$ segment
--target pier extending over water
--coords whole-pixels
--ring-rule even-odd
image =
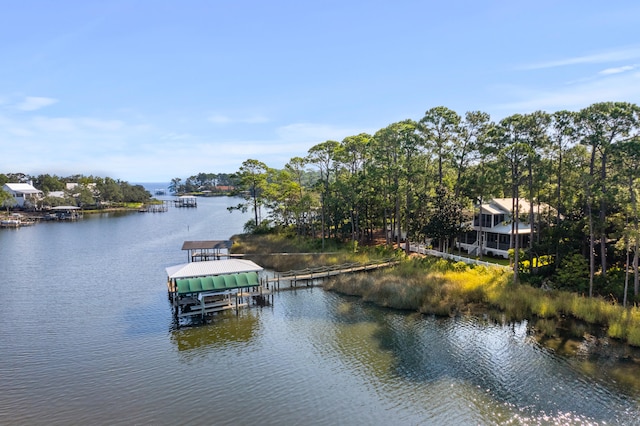
[[[364,263],[357,262],[315,267],[276,273],[274,277],[265,279],[265,285],[269,288],[276,290],[280,290],[282,284],[286,283],[291,287],[296,287],[298,283],[302,283],[307,286],[312,285],[313,281],[322,280],[334,276],[376,270],[397,265],[400,261],[389,258],[388,259],[376,260]]]
[[[316,281],[339,275],[375,270],[396,265],[400,261],[390,258],[362,263],[356,262],[278,272],[271,276],[267,274],[258,274],[264,269],[250,260],[240,258],[245,255],[231,255],[229,251],[233,241],[225,240],[210,240],[208,241],[184,241],[182,249],[188,252],[188,263],[166,268],[168,279],[167,283],[168,291],[176,319],[199,317],[204,320],[208,315],[218,312],[246,307],[251,304],[264,305],[273,302],[273,292],[281,289],[294,288],[301,282],[310,287]]]

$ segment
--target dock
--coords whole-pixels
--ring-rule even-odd
[[[290,287],[296,287],[300,282],[307,286],[312,285],[314,281],[321,280],[334,276],[360,272],[370,271],[397,265],[400,261],[390,258],[377,260],[364,263],[359,262],[309,268],[298,270],[292,270],[280,273],[276,273],[274,277],[265,279],[265,285],[277,291],[281,289],[281,284],[288,283]]]
[[[187,317],[189,318],[198,317],[205,320],[206,316],[214,313],[232,309],[238,310],[251,304],[267,304],[272,292],[263,285],[263,281],[258,274],[263,268],[251,261],[244,259],[223,259],[191,262],[166,268],[168,278],[167,285],[176,320]]]
[[[229,310],[237,311],[252,304],[262,306],[272,304],[274,292],[294,288],[301,284],[312,286],[321,280],[340,275],[376,270],[397,265],[400,261],[392,257],[363,263],[358,262],[308,268],[283,272],[277,272],[270,276],[261,272],[263,268],[250,260],[238,257],[229,253],[233,242],[229,240],[208,240],[206,241],[184,241],[182,249],[188,252],[188,262],[166,268],[168,278],[167,287],[175,318],[179,325],[182,318],[199,318],[205,321],[207,317],[218,312]]]
[[[181,196],[174,200],[174,206],[177,207],[190,207],[194,208],[197,207],[197,199],[195,196],[183,195],[185,196]]]
[[[183,251],[188,251],[188,261],[191,262],[213,260],[219,260],[222,258],[227,258],[231,257],[230,250],[234,242],[230,240],[207,240],[205,241],[184,241],[182,248]]]
[[[168,200],[164,200],[160,203],[150,204],[144,204],[140,207],[138,211],[142,213],[158,213],[167,212],[169,208],[169,202]]]

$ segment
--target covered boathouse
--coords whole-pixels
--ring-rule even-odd
[[[200,317],[204,319],[206,315],[230,309],[238,309],[249,305],[250,300],[262,300],[269,292],[262,287],[258,273],[264,269],[250,260],[242,259],[223,259],[219,260],[200,261],[177,265],[166,268],[168,279],[168,290],[176,318],[193,317]]]
[[[230,250],[234,242],[230,240],[207,240],[205,241],[184,241],[182,248],[183,251],[188,251],[188,261],[191,262],[213,260],[217,260],[223,257],[230,257]]]

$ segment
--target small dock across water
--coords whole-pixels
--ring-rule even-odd
[[[167,212],[169,208],[169,201],[167,200],[163,200],[162,203],[152,204],[143,204],[138,211],[142,213],[156,213]]]

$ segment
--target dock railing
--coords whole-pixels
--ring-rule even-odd
[[[391,258],[374,260],[364,263],[356,262],[322,266],[289,271],[278,273],[272,278],[266,280],[267,285],[271,283],[275,284],[276,288],[279,289],[281,281],[289,281],[294,287],[300,281],[304,281],[308,284],[317,279],[322,279],[342,274],[367,271],[395,265],[399,260]]]
[[[436,250],[430,249],[424,244],[410,243],[410,251],[416,253],[438,257],[457,262],[463,262],[468,264],[472,264],[485,266],[490,267],[497,267],[501,268],[510,269],[510,267],[498,264],[471,258],[438,251]]]

